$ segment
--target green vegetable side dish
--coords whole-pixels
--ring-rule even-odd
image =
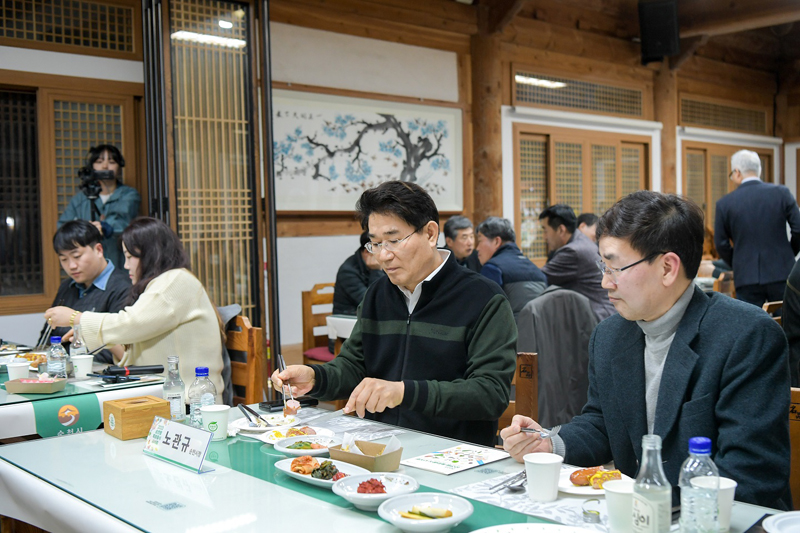
[[[338,473],[338,470],[334,464],[331,461],[327,460],[320,465],[320,467],[311,472],[311,477],[324,480],[331,480],[332,477]]]
[[[312,445],[310,442],[304,441],[299,441],[295,443],[286,447],[288,449],[312,449]]]

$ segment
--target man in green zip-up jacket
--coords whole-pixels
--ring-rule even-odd
[[[458,265],[450,252],[437,249],[439,226],[438,210],[430,196],[417,184],[394,181],[364,192],[357,205],[363,228],[369,231],[370,240],[365,247],[376,257],[387,277],[376,282],[369,288],[359,309],[357,323],[337,358],[323,365],[291,366],[281,373],[272,374],[279,391],[284,381],[290,381],[295,394],[308,394],[324,400],[349,398],[345,410],[383,422],[480,444],[492,445],[497,428],[497,420],[508,405],[511,382],[515,368],[517,331],[510,306],[501,288],[492,281]]]

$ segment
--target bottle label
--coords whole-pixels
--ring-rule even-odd
[[[671,524],[670,515],[671,509],[669,497],[667,492],[667,498],[662,502],[655,502],[648,499],[639,493],[634,491],[632,501],[632,529],[633,533],[654,533],[669,532]]]
[[[168,393],[165,399],[169,402],[170,408],[170,414],[172,419],[181,419],[184,417],[183,402],[183,395],[180,393]]]

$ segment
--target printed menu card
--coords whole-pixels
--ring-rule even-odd
[[[403,465],[448,475],[509,457],[508,453],[502,450],[467,444],[463,444],[454,447],[401,461]]]

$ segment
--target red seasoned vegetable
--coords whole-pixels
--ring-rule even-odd
[[[369,494],[377,494],[386,493],[385,486],[378,479],[372,478],[359,484],[357,491],[358,493]]]

